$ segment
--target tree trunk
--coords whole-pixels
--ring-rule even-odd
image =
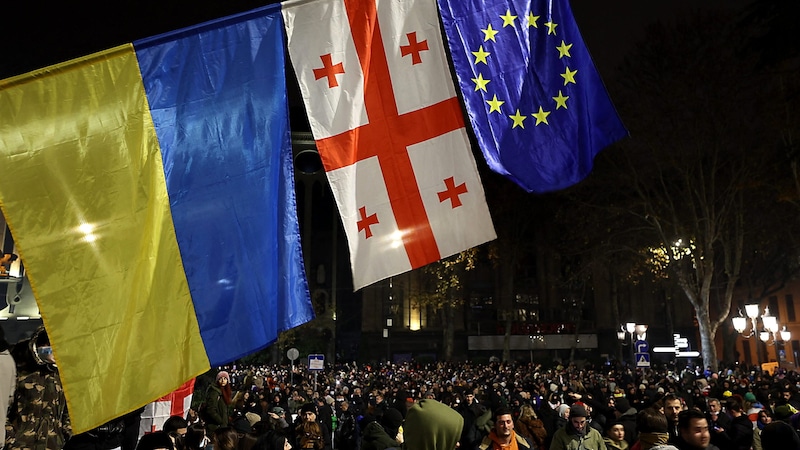
[[[701,343],[702,355],[704,363],[704,367],[711,367],[711,370],[715,372],[718,370],[718,364],[716,347],[714,341],[716,330],[711,323],[707,305],[705,308],[696,309],[696,316],[698,324]]]
[[[445,307],[445,326],[443,332],[443,353],[445,361],[451,361],[454,351],[454,342],[455,328],[454,324],[455,320],[455,309],[452,304],[448,302],[448,303]]]

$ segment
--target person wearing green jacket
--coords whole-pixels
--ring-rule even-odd
[[[570,407],[569,420],[565,426],[557,431],[554,435],[551,443],[550,450],[607,450],[603,437],[597,430],[589,426],[587,418],[588,414],[584,406],[580,405],[574,405]]]
[[[219,428],[229,426],[229,417],[228,406],[230,405],[232,397],[232,389],[230,385],[230,375],[225,371],[220,371],[216,377],[216,383],[209,386],[205,406],[203,413],[203,419],[205,422],[207,431],[211,433]]]

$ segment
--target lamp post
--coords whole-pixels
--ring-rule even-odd
[[[627,334],[630,335],[630,357],[634,368],[636,366],[635,353],[635,345],[637,340],[645,341],[648,325],[644,324],[638,324],[634,322],[628,322],[625,324],[620,326],[620,330],[616,332],[618,339],[623,345]]]
[[[740,309],[739,316],[732,318],[733,328],[746,339],[758,334],[758,338],[766,345],[774,345],[779,342],[785,342],[791,340],[791,332],[787,329],[785,325],[781,328],[776,317],[770,314],[768,307],[765,307],[764,313],[760,315],[760,309],[758,304],[746,304],[745,309],[746,318],[742,315]],[[762,327],[760,332],[758,326],[758,319],[760,319]],[[746,332],[748,328],[748,318],[750,322],[749,332]]]

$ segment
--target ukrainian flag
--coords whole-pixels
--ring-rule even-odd
[[[260,349],[275,341],[278,333],[314,318],[303,267],[295,204],[285,79],[282,25],[279,4],[108,50],[0,82],[0,204],[24,261],[61,373],[75,433],[85,431],[167,394],[197,374]]]

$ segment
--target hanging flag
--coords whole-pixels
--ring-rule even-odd
[[[468,115],[481,150],[491,169],[510,178],[529,192],[543,192],[563,189],[580,181],[590,173],[595,155],[603,148],[628,135],[615,110],[583,41],[567,0],[438,0],[453,63]]]
[[[23,260],[60,368],[74,432],[85,431],[161,397],[197,375],[275,342],[279,331],[302,324],[313,317],[303,266],[295,205],[284,66],[282,23],[278,5],[274,5],[84,57],[0,82],[0,163],[6,176],[0,178],[0,202]]]
[[[340,212],[349,245],[355,289],[427,264],[496,238],[475,161],[470,149],[461,110],[448,69],[434,0],[399,0],[381,3],[374,0],[292,0],[282,3],[289,52],[307,110],[312,132]]]
[[[186,418],[191,405],[196,380],[193,378],[188,381],[172,392],[146,405],[140,415],[139,430],[139,438],[145,434],[162,430],[164,424],[169,417],[174,416],[178,416]]]

